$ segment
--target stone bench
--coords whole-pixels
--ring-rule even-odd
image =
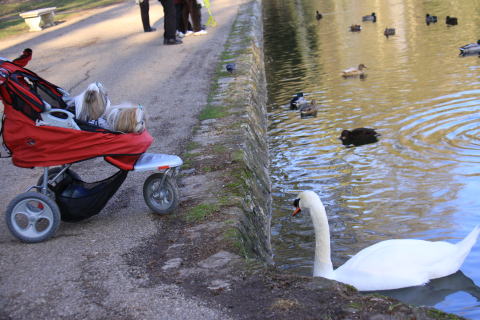
[[[54,19],[55,11],[56,7],[50,7],[48,8],[43,8],[26,12],[20,13],[20,16],[25,19],[26,24],[30,27],[30,31],[40,31],[47,27],[54,25]]]

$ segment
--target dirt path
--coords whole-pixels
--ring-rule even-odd
[[[136,272],[127,263],[125,257],[130,250],[152,239],[163,227],[165,220],[150,213],[142,197],[142,184],[148,174],[136,174],[128,175],[124,184],[102,212],[93,219],[74,224],[62,223],[55,237],[43,243],[29,245],[20,242],[10,235],[4,222],[0,222],[0,318],[25,319],[228,319],[222,309],[185,296],[180,288],[170,283],[147,283],[143,271]],[[140,13],[133,1],[88,12],[72,21],[66,22],[38,33],[31,33],[3,41],[0,45],[0,57],[15,58],[26,46],[33,49],[33,58],[28,67],[50,81],[75,94],[80,93],[90,82],[101,81],[107,89],[113,104],[128,101],[144,104],[150,116],[148,128],[155,140],[149,152],[180,154],[197,120],[197,115],[206,102],[210,79],[231,27],[241,0],[215,0],[212,4],[213,12],[218,25],[214,28],[209,28],[206,36],[186,38],[182,46],[162,46],[163,11],[158,1],[151,1],[150,16],[158,32],[141,33]],[[23,169],[14,167],[9,159],[0,159],[0,212],[4,212],[9,201],[35,182],[41,173],[39,169]],[[95,180],[112,172],[113,168],[100,158],[76,165],[75,169],[85,180]]]

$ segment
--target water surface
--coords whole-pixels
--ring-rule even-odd
[[[476,56],[459,57],[459,46],[477,41],[480,36],[480,1],[422,1],[324,0],[264,0],[265,53],[269,94],[271,171],[273,181],[274,213],[272,229],[276,265],[292,272],[307,275],[312,273],[314,245],[313,229],[308,215],[291,218],[292,202],[300,190],[313,190],[319,194],[326,207],[331,227],[333,264],[337,267],[361,249],[378,241],[393,238],[413,238],[456,242],[480,223],[480,58]],[[478,242],[458,273],[444,281],[436,281],[423,288],[406,289],[388,293],[411,303],[426,304],[473,319],[480,319],[480,245]],[[343,146],[338,139],[342,130],[358,127],[375,128],[381,135],[378,143],[350,148]],[[320,107],[317,118],[301,119],[298,112],[289,110],[288,102],[296,92],[304,92],[309,100],[315,99]],[[361,64],[368,66],[366,79],[345,79],[340,76],[341,70]],[[374,11],[378,17],[377,23],[361,22],[361,17]],[[450,27],[444,23],[446,15],[458,17],[459,25]],[[439,23],[426,25],[425,13],[438,16]],[[385,27],[396,27],[396,35],[388,38],[383,35]],[[350,24],[362,24],[362,31],[354,33],[349,31]],[[323,20],[315,20],[316,9],[323,14]]]

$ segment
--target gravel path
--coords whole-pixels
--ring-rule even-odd
[[[142,33],[139,8],[132,1],[83,13],[78,17],[38,33],[30,33],[0,42],[0,56],[14,59],[26,46],[33,49],[33,58],[28,67],[46,79],[66,89],[75,95],[81,92],[92,81],[101,81],[107,89],[113,104],[127,101],[144,104],[149,115],[148,128],[155,140],[149,152],[180,154],[188,140],[201,108],[206,104],[209,85],[217,60],[229,33],[241,0],[214,0],[211,5],[218,25],[208,29],[208,35],[186,38],[183,45],[163,46],[163,10],[158,1],[151,1],[150,17],[158,31],[151,33]],[[178,286],[163,284],[148,285],[142,270],[137,272],[126,264],[125,257],[130,251],[155,235],[162,227],[162,219],[150,213],[143,199],[142,186],[147,174],[131,173],[115,196],[98,216],[80,223],[62,223],[55,237],[48,241],[36,244],[24,244],[11,236],[2,218],[0,225],[0,319],[229,319],[220,308],[205,304],[199,299],[186,298]],[[41,173],[40,169],[25,169],[14,167],[9,158],[0,160],[0,211],[4,212],[9,201],[35,182]],[[114,168],[100,158],[74,165],[73,169],[88,181],[96,180],[113,172]]]

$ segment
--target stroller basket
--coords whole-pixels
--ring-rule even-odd
[[[99,213],[104,207],[109,200],[116,192],[122,184],[129,172],[125,170],[120,170],[110,177],[101,181],[89,183],[82,181],[74,174],[72,175],[68,170],[64,179],[51,189],[55,192],[56,202],[60,210],[62,221],[73,222],[80,221],[91,217]]]

